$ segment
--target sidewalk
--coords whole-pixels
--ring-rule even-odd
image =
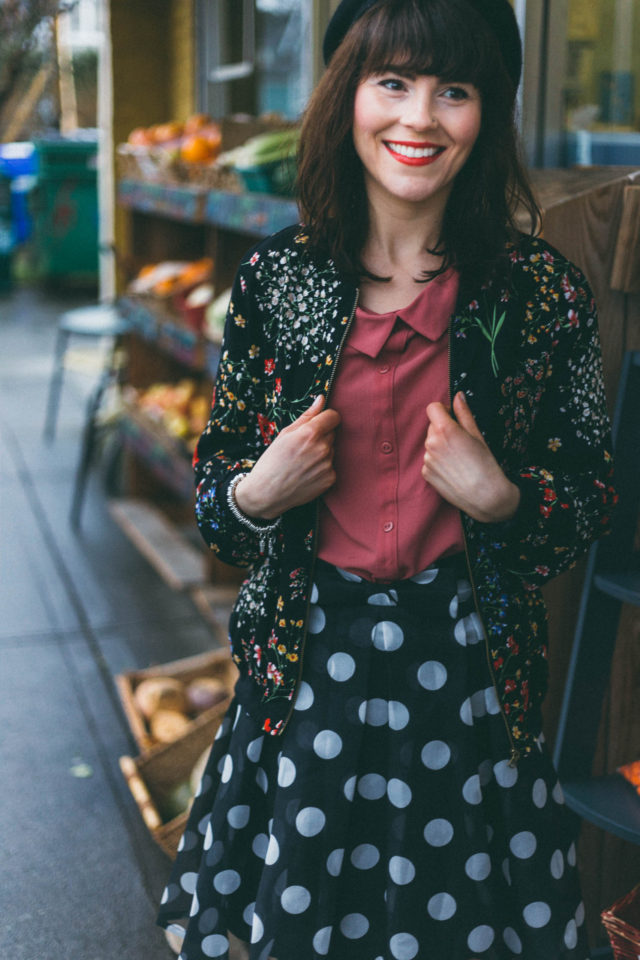
[[[170,590],[126,539],[109,517],[99,471],[91,474],[80,535],[71,530],[68,518],[86,396],[95,381],[90,377],[70,373],[64,384],[55,442],[48,446],[41,438],[58,312],[87,300],[57,300],[41,292],[20,289],[10,295],[0,294],[0,532],[0,654],[4,686],[0,706],[0,768],[2,772],[2,823],[0,827],[0,954],[13,960],[167,960],[174,956],[154,920],[170,861],[149,837],[118,767],[119,755],[136,752],[112,680],[114,674],[210,649],[211,633],[188,597]]]

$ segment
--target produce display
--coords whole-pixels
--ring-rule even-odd
[[[133,696],[134,703],[144,720],[153,739],[159,743],[170,743],[178,739],[186,733],[192,720],[207,711],[223,703],[229,696],[228,686],[221,680],[210,676],[202,676],[187,682],[172,677],[158,676],[141,680],[134,689]]]
[[[164,792],[159,801],[160,811],[163,821],[167,822],[180,815],[187,813],[200,784],[212,747],[207,747],[197,760],[187,780],[178,782],[169,790]]]
[[[161,305],[164,311],[197,332],[204,333],[209,338],[219,340],[220,333],[209,333],[207,319],[207,310],[217,297],[212,281],[215,261],[207,256],[194,261],[164,261],[143,266],[135,277],[129,284],[127,293],[131,296],[146,299],[149,310],[154,314],[156,306]]]
[[[185,443],[189,450],[193,450],[198,439],[206,425],[210,414],[211,400],[210,396],[197,392],[203,388],[194,379],[186,378],[174,383],[156,383],[143,390],[137,390],[131,386],[126,391],[127,402],[141,410],[148,418],[162,425],[169,435]]]

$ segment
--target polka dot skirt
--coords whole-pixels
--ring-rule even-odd
[[[250,960],[410,960],[437,957],[441,960],[587,960],[584,919],[576,875],[575,828],[544,747],[511,768],[507,735],[488,668],[483,634],[460,557],[393,585],[372,584],[321,562],[317,565],[302,680],[292,717],[282,737],[267,737],[236,702],[219,730],[160,908],[159,922],[165,926],[182,919],[188,926],[180,959],[228,958],[228,931],[250,944]]]

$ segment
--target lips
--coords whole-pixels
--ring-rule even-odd
[[[383,141],[385,147],[394,158],[400,162],[408,165],[417,166],[423,166],[434,162],[443,153],[446,148],[442,146],[426,142],[419,143],[415,142],[389,141]]]

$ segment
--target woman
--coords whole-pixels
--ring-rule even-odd
[[[515,230],[515,205],[537,212],[516,155],[513,112],[521,62],[517,27],[507,0],[342,0],[325,37],[326,72],[307,109],[301,136],[299,196],[305,223],[260,243],[243,261],[234,287],[211,417],[196,454],[197,516],[203,536],[224,561],[251,567],[230,620],[231,644],[240,672],[234,703],[219,732],[161,908],[161,923],[189,916],[182,960],[227,956],[231,933],[250,945],[250,960],[381,960],[503,960],[584,960],[587,956],[571,823],[542,742],[540,705],[546,688],[545,613],[538,586],[570,565],[606,527],[613,495],[594,303],[582,274],[545,243]]]

